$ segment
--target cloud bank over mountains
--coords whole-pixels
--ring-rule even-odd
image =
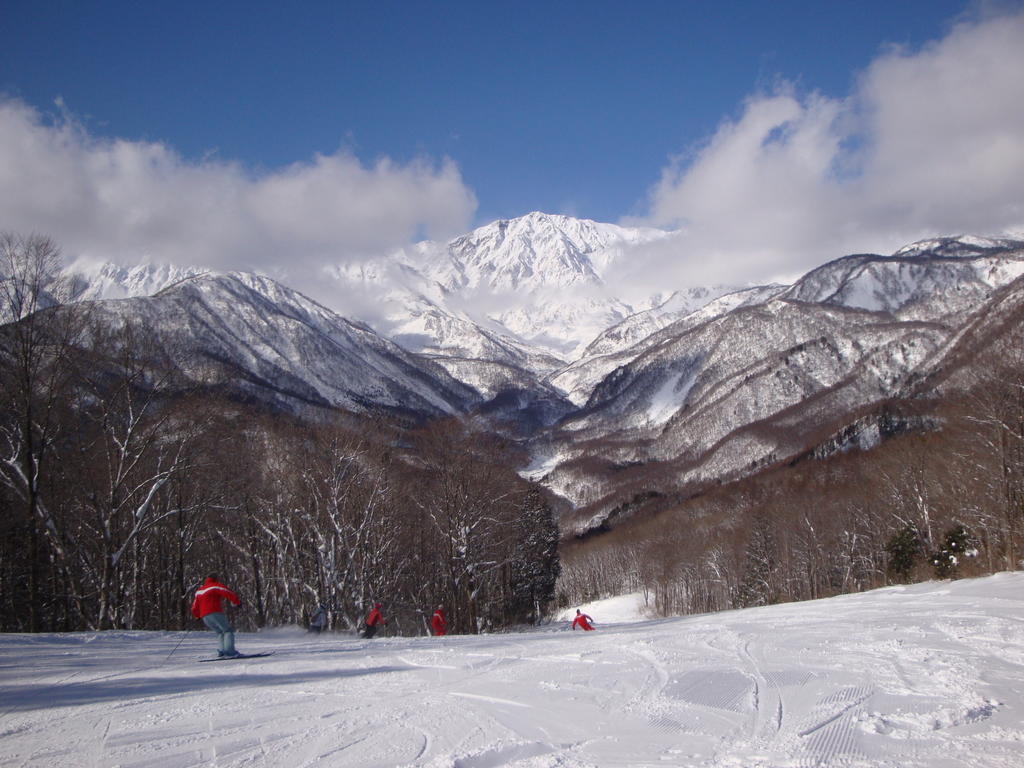
[[[632,288],[636,297],[656,288],[788,279],[841,254],[869,250],[886,252],[920,237],[965,232],[988,234],[1024,230],[1024,21],[1023,11],[957,23],[946,37],[919,50],[889,49],[877,56],[842,99],[804,91],[790,82],[750,97],[702,145],[670,160],[648,194],[644,215],[622,222],[680,230],[675,236],[623,255],[606,279]],[[404,164],[385,158],[368,165],[345,150],[281,168],[258,171],[218,158],[191,161],[163,143],[97,137],[61,108],[56,119],[16,99],[0,98],[0,229],[51,234],[70,258],[86,257],[130,264],[146,261],[264,271],[276,277],[319,279],[321,265],[355,262],[426,238],[446,239],[472,227],[478,203],[454,159],[421,158]]]
[[[847,98],[838,99],[815,93],[801,95],[793,83],[778,83],[772,92],[750,96],[736,117],[725,120],[706,144],[672,161],[649,193],[648,213],[633,222],[680,229],[679,235],[641,253],[619,278],[634,283],[657,266],[660,283],[667,269],[690,282],[785,279],[844,253],[873,250],[885,253],[924,236],[962,233],[997,234],[1024,228],[1024,12],[957,24],[946,37],[916,52],[894,48],[881,53],[859,77]]]
[[[144,259],[218,268],[270,270],[307,266],[374,255],[425,237],[451,237],[469,227],[477,202],[453,161],[420,158],[402,166],[385,157],[369,167],[345,151],[257,174],[236,163],[213,159],[190,162],[163,143],[96,138],[67,113],[50,121],[33,108],[15,100],[0,101],[0,219],[5,227],[44,232],[54,237],[71,257],[82,256],[130,264]]]

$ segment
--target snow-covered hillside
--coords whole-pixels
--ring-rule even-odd
[[[933,368],[943,349],[968,325],[989,314],[989,307],[1024,274],[1024,243],[966,238],[925,243],[892,256],[849,256],[819,267],[787,289],[775,286],[726,294],[625,349],[582,359],[551,377],[550,382],[583,408],[567,417],[541,450],[551,471],[543,482],[580,506],[614,493],[595,457],[619,468],[651,461],[674,462],[677,485],[734,478],[775,461],[785,461],[813,448],[813,433],[881,403],[902,393],[915,376]],[[568,465],[579,458],[579,469]]]
[[[1024,241],[971,237],[961,237],[922,241],[906,246],[889,257],[873,255],[856,255],[834,260],[810,272],[799,280],[783,296],[805,302],[824,303],[893,314],[903,320],[949,321],[972,311],[997,288],[1008,284],[1024,273]]]
[[[274,651],[270,658],[197,664],[216,647],[211,634],[122,632],[0,636],[0,764],[29,768],[247,766],[428,766],[432,768],[679,766],[734,768],[865,766],[912,768],[1015,768],[1024,762],[1024,573],[1004,573],[988,578],[890,588],[832,599],[685,618],[606,624],[600,604],[588,607],[598,630],[585,633],[559,625],[522,633],[471,637],[387,637],[366,641],[340,635],[308,636],[295,628],[238,636],[244,651]]]
[[[581,406],[585,404],[601,381],[613,371],[635,360],[646,351],[699,326],[739,308],[766,302],[785,290],[784,286],[772,285],[729,291],[724,289],[678,292],[663,304],[650,310],[633,315],[602,333],[584,352],[582,357],[550,376],[550,383],[564,392],[571,401]]]
[[[443,368],[417,357],[363,325],[347,319],[271,279],[247,273],[211,274],[179,280],[154,296],[98,303],[95,308],[118,326],[130,322],[153,329],[156,339],[185,374],[198,382],[229,371],[234,386],[259,399],[288,408],[298,403],[341,407],[361,413],[382,408],[437,416],[460,412],[480,398],[475,391],[451,378]]]

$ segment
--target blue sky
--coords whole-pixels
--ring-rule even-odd
[[[280,252],[298,227],[280,213],[286,199],[311,215],[346,209],[335,232],[314,221],[315,236],[296,246],[316,259],[391,247],[424,236],[444,236],[499,218],[540,210],[608,221],[628,221],[714,233],[701,202],[717,202],[723,179],[736,177],[720,201],[733,222],[755,217],[763,201],[735,190],[758,189],[775,199],[764,178],[790,179],[786,164],[822,154],[817,188],[807,182],[808,200],[851,195],[834,178],[904,178],[904,171],[864,156],[862,148],[895,144],[892,124],[867,124],[906,100],[886,84],[903,78],[911,96],[930,86],[948,95],[949,62],[1003,44],[1010,59],[979,62],[964,92],[991,90],[990,121],[1007,121],[1012,145],[1002,165],[1016,173],[1020,124],[1016,108],[997,105],[1021,95],[1003,69],[1016,68],[1010,30],[1021,21],[1022,3],[943,0],[720,2],[323,2],[98,3],[4,0],[0,39],[0,150],[14,156],[0,183],[23,194],[17,204],[0,202],[0,227],[56,230],[72,254],[177,258],[197,251],[195,242],[174,242],[172,215],[196,218],[181,198],[203,199],[206,209],[231,197],[210,249],[241,254],[256,247],[240,235],[260,220],[260,238]],[[841,255],[827,250],[887,243],[935,228],[1016,226],[1014,208],[1004,218],[920,216],[901,229],[891,220],[901,201],[883,201],[887,211],[872,211],[859,190],[856,222],[862,238],[783,237],[772,253],[799,248],[805,260]],[[713,153],[740,157],[728,144],[746,129],[763,131],[745,168],[730,167]],[[61,185],[59,220],[41,185],[36,205],[25,190],[62,174],[74,176],[74,185]],[[980,127],[970,124],[934,151],[947,154]],[[780,215],[757,234],[766,239],[793,222]],[[269,233],[267,209],[282,217],[280,228]],[[800,190],[791,189],[791,207],[801,208]],[[93,201],[76,207],[73,196]]]
[[[417,155],[453,158],[479,200],[479,221],[543,210],[609,221],[634,213],[668,157],[706,138],[749,94],[781,77],[837,97],[848,91],[854,78],[886,44],[918,44],[942,35],[966,5],[962,0],[879,2],[584,2],[146,3],[6,2],[0,42],[0,89],[44,110],[58,97],[98,135],[164,141],[190,159],[212,153],[257,169],[278,167],[346,147],[367,163],[385,155],[404,163]]]

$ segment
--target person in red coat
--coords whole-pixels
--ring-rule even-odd
[[[571,627],[574,631],[578,625],[583,631],[592,631],[595,629],[592,625],[593,619],[588,615],[581,612],[578,608]]]
[[[234,657],[240,655],[235,649],[234,640],[234,629],[230,624],[224,611],[224,601],[226,600],[237,606],[242,602],[237,594],[219,581],[216,574],[210,574],[200,589],[196,591],[191,610],[194,617],[203,621],[205,625],[219,635],[219,657]]]
[[[434,636],[444,636],[447,631],[447,621],[442,606],[439,606],[432,616],[431,624]]]
[[[387,623],[382,615],[380,603],[375,603],[374,607],[367,617],[365,624],[366,625],[362,636],[367,639],[373,638],[379,627]]]

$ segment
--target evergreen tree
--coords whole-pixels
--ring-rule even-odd
[[[734,604],[738,607],[747,607],[767,605],[779,602],[779,591],[777,583],[777,572],[779,568],[777,547],[772,523],[767,515],[760,514],[755,519],[745,556],[743,577],[734,594]]]
[[[517,557],[512,560],[510,577],[511,597],[508,613],[517,620],[535,623],[542,617],[547,606],[554,598],[556,583],[561,570],[558,550],[559,530],[553,509],[538,489],[532,488],[527,492],[517,526],[516,545],[518,549]]]
[[[899,583],[909,583],[912,573],[919,556],[923,554],[923,547],[919,533],[914,525],[908,524],[891,537],[885,546],[885,550],[888,556],[887,574],[890,580]]]

